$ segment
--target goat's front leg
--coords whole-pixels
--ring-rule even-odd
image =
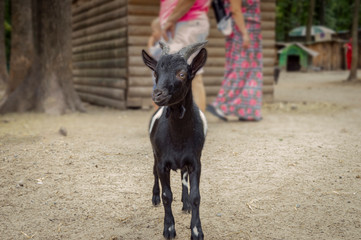
[[[173,198],[170,185],[170,170],[167,168],[163,166],[164,167],[158,167],[158,174],[162,187],[162,199],[165,213],[164,222],[164,227],[163,236],[167,239],[171,239],[175,238],[176,235],[174,218],[172,212],[171,206]]]
[[[192,171],[189,176],[190,178],[190,201],[192,210],[191,223],[191,239],[204,239],[204,233],[203,235],[201,224],[199,210],[201,196],[200,198],[199,186],[200,180],[201,167],[199,162],[199,166],[194,166]]]
[[[182,196],[181,200],[183,204],[182,211],[190,213],[191,209],[190,202],[189,203],[188,185],[188,173],[187,169],[181,171],[182,187]]]
[[[156,166],[156,162],[157,162],[155,155],[154,156],[154,165],[153,170],[154,180],[153,191],[152,202],[154,206],[156,206],[160,204],[160,194],[159,181],[158,174]]]

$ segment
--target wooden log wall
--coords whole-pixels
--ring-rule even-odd
[[[73,8],[73,69],[75,87],[82,99],[93,103],[120,108],[129,107],[140,107],[147,108],[151,106],[151,94],[153,85],[150,70],[144,64],[141,58],[141,49],[147,49],[147,42],[151,32],[150,22],[159,14],[159,0],[89,0]],[[223,79],[225,56],[225,37],[216,29],[216,23],[212,8],[209,13],[211,27],[208,39],[207,49],[209,54],[203,77],[205,85],[208,103],[217,95]],[[276,0],[262,0],[261,4],[264,66],[264,101],[273,101],[273,74],[275,54],[275,22]]]
[[[72,12],[72,27],[73,31],[72,35],[73,49],[73,79],[75,88],[82,100],[88,102],[99,105],[108,106],[120,109],[125,109],[126,105],[127,73],[128,69],[127,54],[127,0],[85,0],[73,5]]]

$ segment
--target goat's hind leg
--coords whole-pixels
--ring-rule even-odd
[[[159,179],[158,174],[156,166],[156,158],[154,154],[154,164],[153,169],[154,181],[153,190],[152,203],[155,207],[156,206],[160,204],[160,196]]]
[[[186,213],[190,213],[191,209],[190,200],[189,202],[188,184],[188,173],[187,168],[185,168],[181,170],[182,188],[182,196],[181,200],[183,204],[182,211]]]

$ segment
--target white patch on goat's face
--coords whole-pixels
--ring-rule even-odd
[[[166,192],[163,192],[163,196],[166,197]]]
[[[159,119],[161,116],[163,112],[164,108],[165,107],[161,107],[152,118],[151,121],[151,123],[149,129],[149,134],[151,134],[153,126],[154,126],[155,121]]]
[[[203,113],[200,109],[199,112],[200,110],[200,115],[203,125],[204,134],[206,137],[208,127],[205,115]]]
[[[197,228],[196,225],[193,229],[193,232],[196,237],[198,237],[199,233]]]
[[[187,176],[188,176],[188,172],[186,172],[183,174],[182,183],[185,187],[188,187]]]

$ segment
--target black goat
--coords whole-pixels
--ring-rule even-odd
[[[192,212],[191,221],[191,239],[203,239],[204,235],[202,231],[201,223],[199,213],[200,197],[199,188],[201,169],[201,164],[200,159],[207,129],[207,124],[204,115],[198,108],[193,101],[191,86],[192,86],[192,81],[197,71],[205,64],[207,57],[207,52],[204,46],[206,42],[191,45],[182,49],[178,52],[174,54],[169,54],[169,48],[165,43],[161,43],[163,53],[158,62],[151,57],[143,50],[142,53],[144,63],[153,70],[156,81],[156,85],[152,97],[154,102],[160,107],[151,119],[149,130],[154,157],[154,184],[152,202],[154,206],[160,204],[160,198],[159,179],[162,187],[162,199],[165,212],[163,236],[168,239],[174,238],[176,235],[174,218],[172,212],[171,205],[173,198],[170,183],[170,170],[174,170],[181,169],[183,211]],[[199,53],[195,56],[190,65],[187,64],[187,58],[200,49]],[[188,194],[188,174],[190,183],[190,194]]]

